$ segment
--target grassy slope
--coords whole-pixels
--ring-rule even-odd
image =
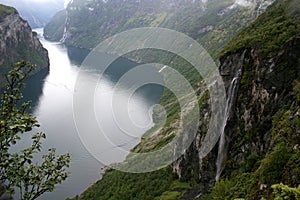
[[[12,8],[14,7],[5,6],[1,4],[0,5],[0,22],[1,20],[2,19],[6,16],[14,12],[16,12],[16,9]]]
[[[227,44],[221,55],[224,56],[231,53],[235,52],[240,49],[250,47],[256,44],[260,49],[261,53],[265,55],[270,57],[274,55],[284,44],[293,39],[300,36],[300,6],[299,2],[295,1],[288,1],[291,3],[280,3],[272,6],[268,12],[263,14],[255,21],[238,33],[236,37]]]
[[[133,174],[110,170],[105,173],[103,179],[97,182],[80,196],[80,198],[76,197],[73,199],[82,199],[89,200],[95,199],[116,200],[123,199],[121,200],[139,199],[148,200],[152,200],[170,188],[171,183],[173,179],[170,168],[165,169],[161,170],[151,173],[141,174]]]

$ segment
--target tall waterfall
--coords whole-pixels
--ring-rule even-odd
[[[67,33],[68,19],[68,11],[66,8],[66,17],[64,29],[63,35],[61,39],[60,38],[60,42],[63,42],[61,43],[65,42],[65,41],[67,37]]]
[[[241,57],[238,64],[238,69],[236,73],[231,82],[227,92],[227,100],[226,102],[224,119],[223,119],[221,132],[219,144],[218,154],[216,164],[217,171],[216,172],[216,178],[215,176],[216,181],[218,181],[225,167],[226,162],[227,158],[227,153],[229,140],[229,136],[225,132],[228,121],[233,117],[237,94],[240,81],[240,80],[242,76],[242,66],[244,59],[244,57],[246,52],[245,50]]]

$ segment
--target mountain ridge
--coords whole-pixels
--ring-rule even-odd
[[[177,0],[167,0],[137,1],[131,0],[123,1],[119,0],[115,1],[107,1],[97,0],[89,1],[75,0],[70,2],[64,12],[57,14],[45,29],[45,38],[55,41],[61,41],[68,45],[90,49],[94,47],[106,38],[122,31],[140,27],[161,27],[168,28],[182,32],[193,38],[198,40],[205,48],[212,49],[210,53],[217,58],[218,47],[226,44],[228,38],[233,37],[233,33],[254,19],[259,8],[261,13],[266,8],[267,2],[271,3],[274,0],[261,0],[257,1],[249,0],[228,0],[224,1],[214,0],[205,1],[201,0],[196,1],[190,0],[181,1]],[[217,32],[223,31],[222,35]],[[115,12],[115,15],[110,14]]]

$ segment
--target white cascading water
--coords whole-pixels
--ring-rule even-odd
[[[216,177],[216,181],[218,181],[221,174],[225,166],[226,157],[227,151],[226,143],[227,137],[225,133],[225,129],[227,122],[229,118],[230,113],[232,109],[233,103],[233,99],[235,98],[235,94],[237,89],[238,83],[238,74],[240,73],[237,73],[237,74],[233,79],[230,85],[228,92],[228,98],[226,104],[225,111],[225,115],[224,120],[222,126],[222,131],[220,137],[219,146],[218,155],[216,163],[217,169]]]
[[[217,168],[215,179],[217,183],[225,167],[226,162],[227,158],[227,149],[229,137],[225,134],[225,129],[228,121],[232,116],[237,94],[238,90],[239,83],[242,75],[242,65],[243,63],[246,50],[245,50],[240,59],[238,65],[238,70],[232,80],[227,92],[227,98],[225,110],[225,114],[224,119],[222,123],[222,127],[221,131],[219,144],[218,153],[216,164],[216,168]]]
[[[64,29],[63,35],[61,39],[60,38],[60,42],[64,43],[67,37],[67,32],[68,18],[68,12],[66,8],[66,17]]]

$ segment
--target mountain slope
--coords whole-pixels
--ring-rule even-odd
[[[300,52],[300,8],[298,2],[293,0],[279,1],[272,6],[253,23],[241,31],[236,38],[232,39],[224,50],[221,58],[219,69],[224,81],[231,104],[225,123],[225,127],[222,136],[225,145],[216,145],[212,152],[200,161],[199,158],[200,143],[206,132],[207,117],[210,113],[210,102],[205,98],[200,99],[202,114],[197,138],[183,156],[173,164],[173,171],[177,176],[172,175],[171,170],[167,168],[150,174],[130,174],[109,170],[102,179],[82,194],[78,199],[118,199],[124,197],[124,199],[233,199],[237,198],[254,199],[275,199],[272,185],[281,182],[291,187],[297,187],[300,183],[300,92],[300,62],[299,58]],[[151,190],[143,193],[145,187],[153,182],[158,184],[153,185]],[[290,193],[282,194],[287,196],[291,199],[298,199],[290,190]],[[155,176],[156,172],[162,176]]]
[[[244,0],[237,1],[231,0],[222,1],[218,0],[211,0],[207,1],[197,0],[154,0],[150,1],[144,0],[139,1],[131,0],[120,0],[110,1],[95,0],[91,1],[75,0],[68,5],[65,16],[61,13],[57,14],[45,28],[45,38],[56,41],[60,40],[68,45],[91,49],[106,38],[122,31],[140,27],[161,27],[168,28],[182,32],[198,40],[216,58],[219,51],[238,30],[256,17],[259,9],[264,10],[268,1],[270,4],[273,0],[248,1]],[[64,31],[60,28],[56,27],[65,27]],[[241,2],[249,2],[247,3],[239,3]]]
[[[271,185],[281,182],[292,187],[296,187],[300,184],[299,173],[300,163],[298,158],[300,139],[299,115],[299,105],[298,92],[299,82],[300,28],[300,8],[296,1],[289,0],[284,2],[278,2],[272,6],[253,23],[244,29],[227,45],[220,60],[220,72],[227,87],[227,94],[233,104],[233,109],[229,111],[223,135],[224,145],[219,145],[203,160],[201,166],[192,164],[192,160],[198,155],[199,145],[195,143],[183,158],[174,164],[174,170],[182,180],[190,181],[195,171],[199,171],[199,181],[213,185],[216,179],[222,178],[212,190],[210,195],[207,195],[207,199],[232,199],[236,198],[259,199],[263,196],[267,199],[273,199]],[[235,89],[237,93],[231,93],[230,89],[235,78],[240,81]]]
[[[11,64],[12,64],[21,60],[27,60],[37,65],[36,71],[42,68],[47,68],[49,65],[48,53],[46,49],[43,48],[40,42],[37,37],[37,33],[33,33],[28,23],[20,17],[18,13],[14,8],[5,6],[0,4],[0,55],[1,53],[0,62],[0,82],[2,87],[4,80],[4,76],[11,68]]]
[[[19,13],[22,18],[28,21],[29,25],[33,28],[40,28],[45,26],[55,14],[56,13],[64,8],[64,0],[54,0],[44,1],[24,0],[0,0],[0,3],[9,6],[11,6],[17,9]]]

